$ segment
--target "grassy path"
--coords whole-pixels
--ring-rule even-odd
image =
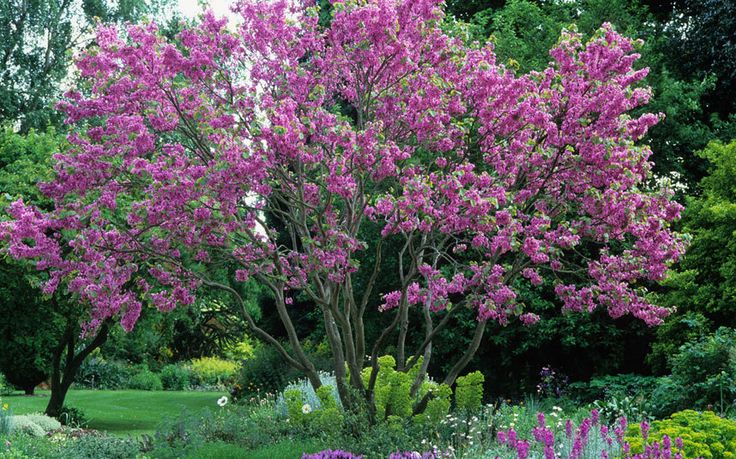
[[[194,414],[205,409],[217,409],[216,401],[224,393],[212,392],[198,392],[168,391],[158,392],[127,390],[108,391],[100,390],[70,390],[66,400],[67,405],[81,409],[89,420],[89,427],[122,436],[133,435],[152,434],[163,419],[177,417],[184,413]],[[43,411],[48,401],[49,391],[37,391],[37,396],[12,395],[3,397],[3,401],[9,404],[14,414],[23,414]]]

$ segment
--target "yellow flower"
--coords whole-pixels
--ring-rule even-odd
[[[9,406],[8,403],[4,403],[2,406],[2,408],[4,411],[8,410]]]

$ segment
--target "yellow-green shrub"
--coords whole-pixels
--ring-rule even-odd
[[[438,384],[427,380],[422,386],[419,393],[420,399],[424,397],[427,393],[431,393],[431,397],[427,404],[426,408],[423,413],[416,415],[415,419],[420,422],[434,424],[440,422],[449,412],[451,404],[452,389],[447,384]]]
[[[685,410],[672,414],[669,418],[652,423],[648,441],[660,441],[665,434],[672,440],[678,437],[682,438],[684,451],[683,459],[693,459],[697,458],[710,459],[736,459],[736,422],[728,419],[721,418],[714,413],[709,411],[701,413],[691,410]],[[631,452],[636,453],[642,453],[644,448],[639,425],[632,425],[628,428],[626,440],[631,444]]]
[[[233,382],[239,370],[240,366],[238,363],[214,357],[202,357],[191,361],[192,374],[196,383],[209,385],[226,384]]]
[[[480,409],[483,396],[483,390],[484,376],[480,371],[475,371],[464,376],[457,378],[455,393],[456,410],[460,411],[471,412]]]
[[[343,416],[332,394],[332,386],[322,386],[317,389],[316,393],[320,401],[320,408],[305,404],[303,393],[298,389],[292,389],[286,390],[283,394],[290,422],[313,429],[319,432],[329,432],[338,430],[343,422]]]

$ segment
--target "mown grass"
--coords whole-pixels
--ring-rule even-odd
[[[145,434],[152,434],[161,421],[167,418],[175,418],[184,413],[195,415],[206,409],[217,409],[216,401],[223,393],[209,392],[166,391],[158,392],[131,390],[117,390],[113,391],[97,390],[70,390],[65,404],[81,409],[89,419],[89,428],[105,431],[115,435],[128,436],[126,435],[139,436]],[[14,395],[4,396],[3,400],[9,404],[14,414],[24,414],[34,412],[43,412],[48,402],[49,391],[38,391],[36,396]]]

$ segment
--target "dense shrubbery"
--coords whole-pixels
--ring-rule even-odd
[[[192,370],[190,366],[182,364],[171,364],[163,367],[160,373],[162,383],[165,390],[185,390],[190,387],[192,380]]]
[[[130,389],[154,391],[160,391],[164,389],[161,378],[158,374],[154,373],[146,368],[143,368],[132,376],[128,382],[128,386]]]
[[[132,365],[116,360],[108,360],[101,357],[94,357],[84,362],[76,381],[76,387],[82,388],[101,389],[176,390],[198,389],[203,390],[221,389],[232,385],[237,378],[240,367],[238,363],[214,357],[204,357],[188,362],[169,364],[162,367],[160,372],[151,371],[145,364]]]
[[[204,386],[223,386],[231,384],[235,381],[240,365],[237,363],[214,357],[202,357],[191,361],[192,380],[193,384]]]
[[[95,356],[84,361],[77,375],[75,382],[77,387],[81,387],[95,389],[122,389],[127,387],[133,371],[131,366],[116,360],[108,360],[99,356]]]
[[[692,410],[685,410],[674,414],[665,420],[655,421],[650,426],[646,424],[629,426],[626,439],[631,443],[631,452],[640,453],[644,452],[643,430],[647,432],[649,441],[662,441],[665,436],[671,439],[681,437],[686,459],[700,458],[705,459],[736,459],[736,421],[722,418],[713,413],[708,411],[700,413]]]
[[[302,378],[303,374],[289,365],[272,346],[260,345],[253,350],[252,356],[244,361],[237,378],[236,397],[241,400],[270,393],[275,394],[281,392],[289,382]],[[332,363],[324,345],[312,345],[305,342],[305,351],[315,363],[316,368],[320,371],[331,371]]]

